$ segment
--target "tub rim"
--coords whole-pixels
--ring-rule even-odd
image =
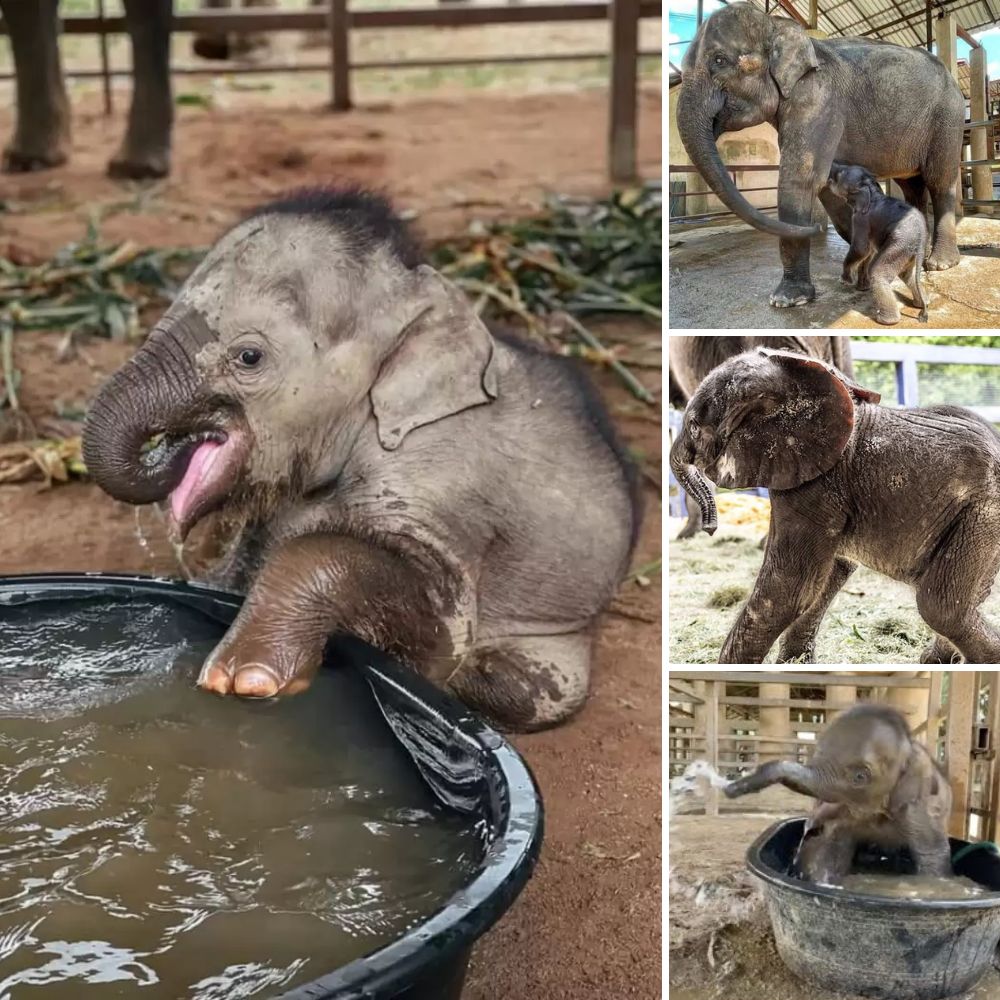
[[[540,791],[529,767],[510,742],[456,700],[386,655],[374,652],[362,668],[414,701],[423,710],[439,718],[483,754],[506,791],[506,818],[487,850],[480,870],[470,882],[447,898],[439,910],[392,942],[315,979],[273,996],[273,1000],[378,1000],[390,998],[425,972],[459,958],[508,911],[535,869],[543,840],[544,814]],[[96,572],[58,573],[0,574],[0,596],[15,591],[68,598],[90,592],[95,597],[125,594],[167,597],[188,604],[209,615],[224,621],[228,612],[236,613],[246,596],[203,584],[160,576]]]
[[[751,873],[772,887],[783,888],[802,895],[843,902],[847,900],[864,909],[888,909],[929,911],[962,911],[1000,908],[1000,890],[993,890],[992,895],[961,900],[914,900],[872,895],[805,882],[776,871],[765,864],[761,856],[762,847],[782,829],[793,824],[805,823],[808,817],[800,816],[777,821],[760,834],[748,848],[746,854],[746,864]]]

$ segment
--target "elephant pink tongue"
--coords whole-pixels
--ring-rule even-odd
[[[200,487],[208,477],[213,466],[220,456],[223,445],[214,441],[207,440],[198,445],[191,457],[182,480],[170,495],[171,514],[176,522],[181,523],[196,499]]]

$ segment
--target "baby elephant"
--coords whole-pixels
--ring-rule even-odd
[[[892,325],[900,321],[900,311],[890,284],[900,275],[911,291],[914,305],[920,309],[919,320],[926,323],[927,309],[920,282],[927,242],[926,219],[918,209],[883,193],[873,175],[861,167],[834,163],[828,182],[829,189],[838,197],[846,201],[851,208],[851,232],[850,249],[843,262],[842,282],[853,285],[856,271],[858,290],[871,289],[875,300],[875,319],[881,324]]]
[[[968,410],[951,406],[904,409],[880,409],[878,394],[860,387],[828,362],[791,352],[761,348],[732,358],[709,373],[692,398],[670,456],[671,469],[683,489],[702,509],[704,531],[715,532],[715,501],[702,474],[727,490],[766,486],[771,492],[771,519],[764,561],[752,592],[725,641],[719,663],[760,663],[781,635],[780,661],[812,662],[817,630],[826,610],[859,562],[915,588],[918,612],[938,637],[922,656],[922,662],[1000,663],[1000,632],[979,612],[1000,567],[1000,439],[992,426]]]
[[[886,848],[908,847],[919,875],[950,875],[952,871],[947,828],[952,796],[947,779],[923,745],[914,740],[903,717],[896,710],[882,704],[858,705],[837,718],[821,735],[808,765],[785,761],[771,761],[725,787],[725,793],[730,799],[779,783],[818,800],[807,824],[796,860],[796,871],[808,880],[835,885],[850,873],[856,846],[863,842]]]

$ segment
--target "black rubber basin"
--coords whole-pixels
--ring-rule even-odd
[[[363,671],[389,725],[435,793],[446,804],[470,815],[470,822],[485,821],[489,842],[479,872],[434,915],[385,947],[281,995],[288,1000],[457,1000],[461,994],[471,947],[509,908],[533,872],[542,842],[543,806],[533,777],[517,752],[500,736],[457,702],[387,657],[357,642],[337,649]],[[71,575],[0,576],[0,622],[4,606],[37,600],[133,597],[186,604],[219,621],[221,633],[239,611],[241,596],[190,584],[159,579],[98,574]]]
[[[968,877],[998,894],[958,900],[912,900],[867,895],[805,882],[788,874],[806,822],[804,817],[777,822],[758,837],[747,852],[747,868],[763,881],[765,896],[779,954],[794,974],[825,988],[882,1000],[940,1000],[969,990],[987,970],[1000,938],[1000,857],[986,850],[972,850],[955,864],[955,874]],[[907,849],[891,851],[861,844],[854,860],[858,869],[903,874],[915,871]],[[953,855],[969,842],[950,838]]]

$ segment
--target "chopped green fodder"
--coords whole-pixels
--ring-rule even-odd
[[[719,588],[710,595],[708,602],[709,606],[715,608],[729,608],[745,600],[749,592],[748,587],[740,584],[728,584]]]
[[[677,664],[717,664],[720,650],[738,612],[738,603],[723,607],[711,606],[712,596],[726,588],[742,588],[746,593],[752,587],[764,557],[757,545],[761,532],[753,525],[721,524],[725,535],[712,538],[703,533],[679,543],[675,538],[684,521],[671,517],[667,531],[669,539],[669,662]],[[817,637],[816,663],[824,664],[918,664],[921,651],[933,634],[918,615],[913,589],[862,566],[851,576],[827,612]],[[984,615],[1000,626],[1000,590],[995,588],[983,606]],[[774,663],[779,648],[776,642],[766,661]]]

